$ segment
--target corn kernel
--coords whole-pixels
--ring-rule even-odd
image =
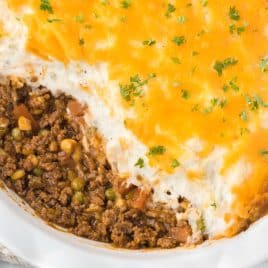
[[[22,169],[18,169],[20,170],[17,170],[12,174],[11,179],[13,180],[17,180],[22,179],[25,175],[25,171]]]
[[[71,155],[73,152],[77,143],[75,140],[71,139],[64,139],[63,141],[62,139],[60,146],[62,151],[63,151],[69,155]]]
[[[30,131],[32,130],[31,121],[25,117],[24,116],[20,116],[18,120],[18,126],[20,130],[25,131]]]

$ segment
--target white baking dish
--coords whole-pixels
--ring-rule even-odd
[[[268,259],[268,219],[267,217],[254,224],[245,232],[231,239],[227,239],[211,242],[194,249],[153,250],[139,251],[134,251],[115,249],[102,243],[98,243],[76,237],[70,234],[55,230],[30,213],[25,210],[25,208],[12,194],[0,189],[0,242],[8,248],[15,254],[36,267],[57,268],[73,268],[77,267],[82,268],[86,267],[99,268],[159,268],[196,267],[200,268],[205,267],[217,267],[221,268],[236,267],[251,267],[260,263]]]

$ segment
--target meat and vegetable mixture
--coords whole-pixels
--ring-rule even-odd
[[[41,218],[50,223],[63,228],[79,236],[98,241],[111,243],[116,246],[135,249],[154,247],[169,248],[184,245],[192,233],[189,223],[185,220],[178,221],[176,217],[177,212],[183,212],[187,207],[187,201],[179,197],[179,211],[174,211],[167,208],[162,204],[152,203],[152,189],[142,189],[126,183],[124,179],[119,177],[109,164],[104,153],[102,141],[95,128],[86,125],[83,116],[86,109],[73,98],[62,93],[55,96],[46,88],[42,87],[34,90],[21,79],[10,78],[0,84],[0,178],[6,186],[14,191],[28,203]]]

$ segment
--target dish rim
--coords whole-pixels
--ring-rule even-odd
[[[161,249],[151,250],[135,250],[117,249],[105,244],[77,237],[71,234],[54,229],[28,211],[25,206],[13,193],[0,189],[0,214],[5,215],[0,222],[0,243],[7,247],[14,254],[26,262],[39,268],[57,267],[72,268],[76,266],[82,267],[88,267],[89,263],[94,267],[111,268],[111,263],[118,268],[135,268],[139,267],[146,268],[162,268],[167,265],[171,268],[180,266],[185,267],[196,267],[196,263],[201,267],[251,267],[259,264],[267,260],[268,250],[266,246],[268,239],[268,217],[265,217],[255,223],[246,231],[232,238],[207,242],[202,245],[192,249],[179,248],[166,250]]]

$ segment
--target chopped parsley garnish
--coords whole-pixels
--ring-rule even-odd
[[[245,122],[248,121],[248,114],[246,110],[242,111],[239,115],[241,119]]]
[[[179,16],[177,20],[178,23],[182,24],[186,22],[186,17],[184,16]]]
[[[183,36],[176,36],[171,40],[178,46],[180,46],[186,42],[185,37]]]
[[[254,111],[258,109],[259,108],[259,104],[258,103],[255,99],[250,97],[249,95],[245,95],[245,98],[248,105],[251,110]]]
[[[151,38],[150,39],[143,41],[143,45],[151,46],[157,43],[156,42],[156,41]]]
[[[245,98],[246,102],[251,110],[253,111],[258,110],[259,107],[261,106],[265,108],[267,108],[268,107],[268,103],[265,103],[259,96],[255,94],[253,97],[248,96],[250,95],[245,95]]]
[[[79,41],[79,45],[82,46],[86,43],[85,42],[84,38],[80,38]]]
[[[234,65],[238,63],[238,62],[239,61],[234,58],[231,57],[227,58],[222,61],[217,60],[214,64],[213,66],[214,70],[218,73],[218,76],[222,76],[223,72],[224,69],[230,66]]]
[[[175,6],[169,3],[168,2],[167,10],[165,14],[166,17],[170,17],[172,13],[176,11],[176,10]]]
[[[205,107],[204,109],[204,113],[207,114],[211,113],[213,109],[213,106],[208,106],[210,107]]]
[[[40,6],[40,10],[46,11],[50,14],[53,14],[54,13],[53,9],[49,0],[41,0]]]
[[[159,146],[155,146],[150,148],[149,155],[152,156],[158,155],[162,155],[166,152],[166,148],[164,146],[160,145]]]
[[[241,33],[245,31],[246,27],[244,26],[241,26],[237,27],[237,34],[240,35]]]
[[[262,72],[266,72],[268,69],[268,57],[264,58],[263,57],[260,61],[260,67]]]
[[[197,227],[201,232],[205,232],[206,228],[205,222],[203,216],[201,216],[197,221]]]
[[[216,106],[221,108],[223,109],[227,104],[227,100],[225,99],[220,99],[215,97],[210,100],[210,104],[209,106],[204,108],[204,113],[207,114],[211,113]]]
[[[201,0],[201,3],[203,7],[206,7],[208,4],[208,0]]]
[[[84,23],[85,19],[83,14],[78,14],[80,15],[75,16],[75,21],[79,23]]]
[[[142,96],[143,92],[142,87],[146,84],[147,84],[149,80],[157,76],[155,75],[157,74],[152,73],[146,78],[148,79],[143,80],[138,76],[140,75],[131,76],[130,79],[130,83],[125,85],[120,84],[119,86],[120,88],[120,93],[122,97],[125,101],[132,101],[134,97]]]
[[[61,19],[54,18],[52,19],[47,19],[47,22],[51,23],[56,22],[60,22],[63,20]]]
[[[219,98],[212,98],[210,101],[211,105],[214,107],[217,105],[219,100],[217,99]]]
[[[265,103],[259,96],[255,94],[254,97],[254,98],[258,104],[259,105],[265,108],[267,108],[268,107],[268,103]]]
[[[125,0],[121,1],[121,7],[126,9],[130,7],[132,3],[132,1],[130,0]]]
[[[230,80],[229,84],[231,88],[235,91],[239,91],[239,86],[237,84],[237,77],[233,78],[232,80]]]
[[[203,36],[205,34],[205,30],[202,30],[198,32],[197,35],[199,37]]]
[[[191,73],[192,75],[197,71],[198,67],[196,65],[191,69]]]
[[[268,150],[262,149],[264,150],[260,150],[259,153],[261,155],[268,155]]]
[[[223,91],[226,92],[227,92],[229,88],[230,88],[237,92],[240,90],[239,86],[237,84],[237,77],[234,77],[233,79],[228,82],[228,84],[224,84],[223,87]]]
[[[214,202],[210,205],[216,209],[217,207],[217,206],[216,202]]]
[[[233,24],[229,26],[229,30],[231,34],[234,34],[236,30],[236,26],[237,25]]]
[[[246,134],[250,132],[248,128],[240,128],[240,136],[244,136],[242,135]]]
[[[100,18],[100,16],[97,12],[93,11],[92,15],[93,13],[93,15],[96,19]]]
[[[125,23],[127,19],[126,16],[121,16],[120,19],[121,22],[124,23]]]
[[[219,106],[223,109],[227,104],[227,100],[226,99],[222,99],[219,103]]]
[[[223,62],[224,66],[227,67],[227,66],[236,64],[238,61],[236,59],[232,58],[226,58]]]
[[[176,64],[181,64],[181,62],[179,58],[177,57],[171,57],[172,62]]]
[[[200,54],[196,51],[193,51],[192,54],[192,56],[196,56]]]
[[[190,95],[189,91],[184,89],[182,89],[181,92],[181,97],[187,100],[188,98],[189,100]]]
[[[237,10],[235,6],[231,6],[233,7],[230,7],[229,12],[229,16],[231,20],[239,21],[238,20],[240,19],[240,15],[238,10]]]
[[[238,27],[234,24],[233,24],[229,26],[229,30],[231,34],[237,33],[239,35],[246,30],[246,25],[238,26]]]
[[[199,104],[195,104],[191,109],[191,112],[194,112],[199,111],[200,107],[200,105]]]
[[[141,158],[139,158],[135,164],[135,166],[139,166],[137,167],[142,168],[145,166],[144,160]]]
[[[223,87],[223,91],[226,92],[228,91],[229,86],[226,84],[224,84]]]
[[[180,166],[180,162],[176,159],[173,159],[171,165],[172,168],[176,168]]]
[[[101,0],[101,4],[104,5],[109,5],[109,1],[107,0]]]

